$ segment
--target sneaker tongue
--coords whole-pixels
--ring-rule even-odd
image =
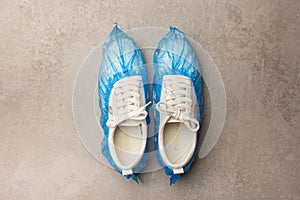
[[[121,126],[129,126],[127,127],[132,126],[137,126],[141,124],[141,121],[133,120],[131,119],[127,119],[129,120],[126,120],[119,124]]]

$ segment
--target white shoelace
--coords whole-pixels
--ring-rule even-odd
[[[156,104],[156,108],[159,112],[164,113],[168,115],[169,119],[172,117],[182,122],[192,131],[198,131],[200,127],[199,123],[197,119],[191,118],[192,99],[191,100],[192,93],[191,93],[193,88],[192,87],[190,83],[190,80],[186,79],[169,78],[164,80],[164,86],[166,90],[166,93],[165,100],[160,102]]]
[[[141,79],[138,77],[133,77],[128,81],[120,82],[116,88],[114,88],[117,105],[117,109],[114,112],[113,116],[107,120],[107,126],[111,127],[112,128],[127,120],[145,120],[148,114],[146,110],[146,108],[150,103],[151,105],[151,101],[146,104],[142,106],[140,106],[140,99]]]

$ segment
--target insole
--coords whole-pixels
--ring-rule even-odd
[[[142,137],[142,133],[141,126],[130,126],[132,127],[124,126],[118,126],[115,132],[114,137],[114,143],[117,155],[121,164],[125,166],[127,166],[133,163],[138,157],[140,153],[142,146],[143,140],[147,139]]]
[[[164,128],[163,139],[165,150],[166,155],[171,164],[181,165],[187,158],[192,150],[191,148],[194,148],[194,142],[196,134],[192,132],[182,123],[177,122],[175,123],[167,123]]]

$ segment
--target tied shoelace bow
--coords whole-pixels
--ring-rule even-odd
[[[199,122],[195,119],[189,117],[183,114],[182,109],[175,109],[167,105],[167,104],[168,103],[160,101],[156,106],[156,109],[160,112],[166,113],[169,117],[169,120],[172,116],[173,117],[178,120],[184,123],[188,129],[194,132],[194,131],[198,131],[200,127]],[[164,105],[163,107],[160,105]]]
[[[107,122],[107,126],[111,127],[112,128],[116,127],[119,124],[127,120],[139,120],[137,121],[144,120],[147,116],[148,114],[146,110],[145,110],[147,106],[151,104],[151,101],[148,102],[148,103],[141,107],[137,108],[137,109],[132,111],[127,114],[129,115],[122,115],[121,117],[115,118],[116,117],[110,118]]]
[[[148,114],[146,110],[146,107],[151,104],[151,101],[144,105],[145,106],[140,106],[140,93],[141,83],[142,79],[139,77],[131,77],[130,79],[119,83],[114,89],[116,105],[116,110],[114,110],[115,113],[111,115],[106,124],[106,125],[112,128],[127,120],[134,120],[139,121],[144,120],[147,116]]]
[[[182,80],[178,80],[172,79],[170,80],[166,80],[166,96],[165,100],[161,101],[156,104],[156,108],[160,113],[164,113],[168,115],[168,119],[173,118],[174,118],[185,124],[188,129],[194,132],[199,130],[200,126],[198,120],[190,117],[190,116],[186,114],[186,110],[190,110],[192,103],[192,101],[190,97],[191,89],[192,89],[189,80],[184,79]]]

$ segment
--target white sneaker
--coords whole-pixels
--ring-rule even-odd
[[[158,143],[161,156],[165,163],[172,169],[174,174],[179,174],[184,173],[183,167],[189,162],[195,150],[197,142],[197,132],[199,129],[199,123],[197,119],[195,119],[196,105],[195,100],[196,102],[195,94],[191,80],[188,77],[180,75],[164,75],[162,83],[162,90],[160,102],[156,103],[156,109],[159,111],[160,115]]]
[[[110,153],[113,160],[119,169],[121,169],[123,175],[130,175],[134,173],[133,170],[143,157],[146,146],[147,136],[147,127],[146,118],[148,114],[146,108],[150,103],[145,104],[144,92],[144,88],[141,76],[129,76],[118,81],[114,84],[109,101],[109,116],[106,124],[109,128],[108,143]]]

